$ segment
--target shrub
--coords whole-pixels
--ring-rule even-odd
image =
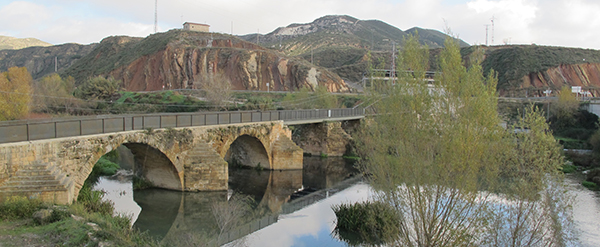
[[[337,220],[337,224],[334,233],[342,240],[351,245],[372,244],[383,244],[394,240],[398,237],[400,224],[397,213],[393,207],[388,204],[381,202],[363,202],[365,203],[343,204],[337,205],[332,208],[336,214]]]
[[[149,181],[141,177],[135,176],[133,176],[132,180],[132,184],[133,190],[139,190],[146,189],[154,187],[154,185]]]
[[[13,196],[8,198],[5,202],[0,205],[0,218],[9,220],[16,219],[20,219],[32,217],[33,213],[44,207],[44,205],[41,200],[37,199],[30,199],[26,197],[22,196]]]
[[[88,184],[84,184],[84,185],[80,191],[77,200],[80,203],[85,207],[88,212],[95,212],[106,215],[112,215],[114,211],[114,206],[112,202],[108,201],[103,201],[103,195],[106,193],[103,191],[96,191],[92,190],[92,186]]]
[[[86,81],[81,85],[74,91],[74,95],[79,98],[84,99],[107,99],[111,97],[117,93],[120,87],[121,82],[111,77],[107,79],[100,76],[93,78]]]

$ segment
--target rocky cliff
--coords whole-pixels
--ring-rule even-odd
[[[315,66],[301,59],[291,58],[279,53],[225,34],[193,32],[178,30],[172,30],[168,32],[155,34],[143,39],[124,37],[110,37],[105,39],[89,54],[69,68],[64,74],[73,76],[79,82],[94,76],[111,76],[122,81],[126,90],[139,91],[148,91],[166,89],[186,89],[199,88],[203,78],[212,75],[221,75],[230,81],[234,90],[267,90],[267,83],[270,91],[288,91],[306,87],[313,89],[318,85],[327,87],[330,92],[346,92],[348,88],[339,76],[323,68]]]
[[[521,89],[526,89],[530,90],[529,94],[533,96],[542,96],[544,90],[551,89],[556,92],[561,89],[564,85],[569,86],[581,86],[583,90],[589,91],[594,96],[600,96],[600,63],[585,63],[583,64],[565,64],[539,72],[535,72],[523,77],[522,82]]]

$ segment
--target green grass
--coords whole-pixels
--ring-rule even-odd
[[[584,181],[583,180],[582,185],[585,187],[591,190],[596,191],[600,190],[600,185],[599,187],[596,183],[588,181]]]
[[[572,165],[568,164],[566,164],[562,166],[561,171],[566,174],[575,172],[577,170],[577,166]]]
[[[356,161],[361,160],[361,157],[355,156],[343,156],[344,160],[345,159]]]

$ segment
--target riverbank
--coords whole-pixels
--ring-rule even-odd
[[[581,182],[585,180],[585,175],[580,172],[576,172],[566,175],[565,181],[568,186],[568,191],[573,199],[573,214],[574,226],[577,237],[581,246],[588,247],[600,246],[600,192],[590,190],[584,187]]]
[[[158,243],[145,234],[131,228],[130,218],[122,216],[113,216],[112,211],[108,214],[88,211],[83,205],[78,203],[68,206],[60,206],[47,204],[21,197],[14,197],[4,203],[0,207],[0,246],[99,246],[159,246]]]

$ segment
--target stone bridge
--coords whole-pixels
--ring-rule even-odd
[[[226,160],[238,162],[243,165],[254,166],[260,165],[266,169],[302,169],[302,150],[291,141],[291,131],[280,121],[262,123],[238,124],[154,130],[132,131],[96,135],[0,145],[0,164],[5,164],[2,168],[2,186],[0,190],[3,196],[17,195],[36,196],[46,201],[63,204],[68,204],[74,201],[96,162],[105,154],[121,145],[128,147],[134,155],[136,165],[133,172],[141,175],[158,187],[172,190],[191,191],[214,191],[227,189],[228,175],[228,165]]]
[[[222,191],[228,189],[228,163],[274,170],[302,169],[303,150],[293,142],[291,130],[285,125],[284,121],[295,124],[321,123],[325,120],[337,121],[362,118],[364,110],[340,109],[345,111],[320,110],[280,111],[251,113],[243,112],[189,114],[152,116],[137,116],[67,120],[63,121],[11,123],[0,125],[0,192],[0,202],[12,195],[36,197],[48,202],[68,205],[74,201],[96,162],[105,154],[123,145],[132,151],[135,163],[134,172],[160,188],[183,191]]]

